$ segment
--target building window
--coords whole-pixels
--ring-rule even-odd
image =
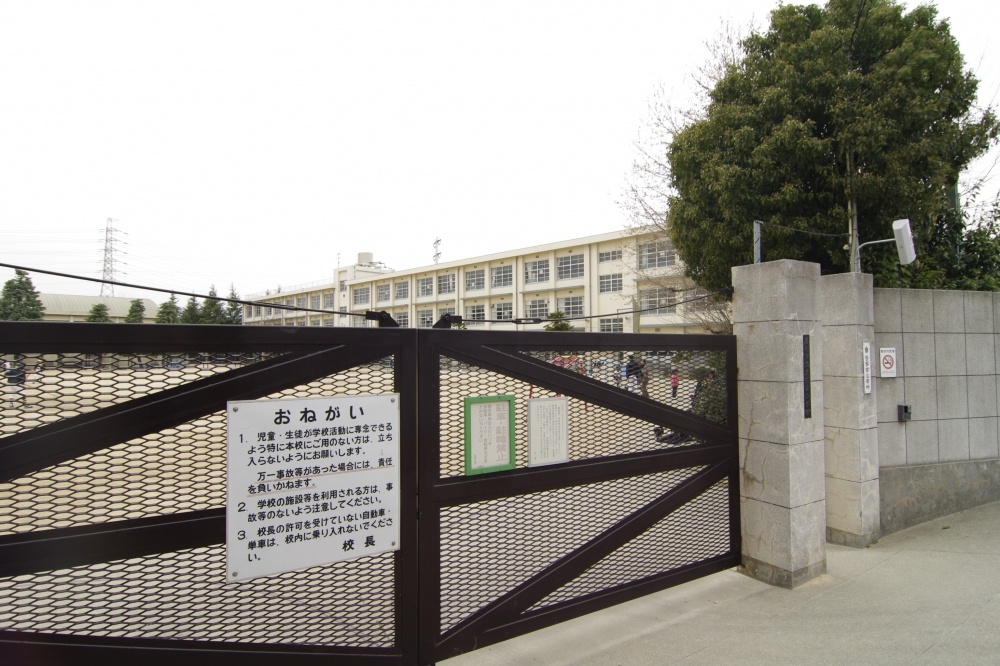
[[[525,263],[525,284],[535,283],[546,282],[549,280],[549,260],[544,260],[530,261]]]
[[[285,301],[286,306],[290,306],[294,307],[295,305],[295,299],[293,298],[287,298]]]
[[[432,277],[428,277],[426,278],[419,278],[417,281],[417,296],[420,297],[433,296],[433,290],[434,286]]]
[[[362,305],[370,302],[370,287],[355,287],[353,295],[353,305]]]
[[[456,289],[456,278],[455,274],[438,276],[438,294],[448,294],[455,293]]]
[[[325,327],[333,327],[334,325],[334,318],[332,317],[324,317],[322,321],[322,325]]]
[[[320,305],[321,297],[318,293],[310,296],[310,309],[320,309]]]
[[[557,279],[563,279],[582,278],[584,275],[584,256],[580,254],[570,256],[557,258]]]
[[[624,330],[623,318],[601,318],[599,321],[599,332],[623,332]]]
[[[323,294],[323,309],[333,309],[335,302],[335,293],[331,291]]]
[[[395,298],[398,300],[405,299],[409,298],[409,282],[396,282],[395,285]]]
[[[400,312],[393,315],[394,319],[396,320],[400,327],[409,327],[409,316],[408,312]]]
[[[306,308],[306,300],[307,300],[305,296],[301,296],[296,298],[296,307],[302,309]]]
[[[644,314],[669,314],[675,312],[676,295],[673,289],[668,289],[660,287],[643,290],[639,291],[639,306]]]
[[[532,318],[545,318],[549,315],[548,303],[547,299],[528,300],[526,306],[526,316]]]
[[[433,326],[434,322],[434,312],[430,308],[425,310],[419,310],[416,312],[417,318],[417,327],[422,328],[429,328]]]
[[[623,274],[619,273],[617,274],[605,275],[599,276],[599,289],[600,293],[619,292],[623,290]]]
[[[467,271],[465,275],[465,287],[467,291],[481,290],[485,288],[485,269],[478,269],[476,270]]]
[[[676,263],[676,255],[669,240],[664,239],[638,245],[638,269],[644,269],[673,267]]]
[[[713,302],[709,296],[709,292],[702,289],[696,289],[684,295],[686,302],[684,306],[684,310],[696,312],[705,312],[719,305]]]
[[[498,320],[513,320],[513,302],[503,302],[501,303],[497,303],[493,305],[493,319]]]
[[[369,323],[367,319],[363,316],[353,316],[351,326],[354,327],[369,327]]]
[[[268,317],[272,316],[273,311],[272,307],[265,307],[264,310],[264,315]]]
[[[343,317],[347,312],[347,306],[340,306],[339,311],[341,313],[341,317]]]
[[[346,280],[340,280],[339,283],[340,291],[346,291],[347,289]]]
[[[377,285],[377,302],[384,302],[390,299],[390,284],[383,284],[381,285]]]
[[[254,306],[254,317],[260,317],[261,315],[261,306]]]
[[[483,325],[485,318],[485,305],[470,305],[465,307],[465,316],[463,321],[469,325],[476,326]]]
[[[584,305],[582,296],[575,296],[557,299],[557,309],[561,311],[568,317],[580,317],[584,316]]]
[[[622,258],[622,250],[613,250],[615,251],[599,252],[598,258],[600,263],[612,261],[620,261]]]
[[[492,287],[502,287],[511,286],[513,283],[513,266],[500,266],[491,269],[491,281]]]
[[[320,318],[311,318],[310,321],[310,326],[321,326],[322,322]]]

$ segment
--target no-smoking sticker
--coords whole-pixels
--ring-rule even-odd
[[[895,348],[880,348],[879,355],[880,359],[881,375],[882,378],[893,377],[897,377],[896,368],[896,352]]]

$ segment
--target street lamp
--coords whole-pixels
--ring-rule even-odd
[[[916,259],[909,219],[899,219],[892,223],[894,238],[866,242],[858,245],[852,263],[852,271],[861,273],[861,248],[869,245],[892,242],[896,243],[900,265],[908,265]]]

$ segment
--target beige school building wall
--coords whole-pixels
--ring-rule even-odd
[[[248,325],[373,326],[363,316],[366,311],[387,312],[403,327],[430,327],[445,314],[460,315],[470,327],[500,330],[529,330],[543,328],[547,314],[558,310],[571,317],[574,330],[600,332],[705,333],[705,328],[687,315],[703,306],[704,301],[683,302],[699,293],[683,274],[683,265],[667,239],[636,236],[627,231],[619,231],[394,272],[368,264],[338,268],[333,280],[314,283],[276,293],[250,296],[250,300],[263,301],[261,306],[247,306],[243,322]],[[267,303],[320,311],[282,310]]]

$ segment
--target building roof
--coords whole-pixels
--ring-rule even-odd
[[[128,313],[131,303],[135,299],[127,297],[111,297],[42,293],[38,295],[45,308],[46,315],[70,315],[86,317],[97,303],[105,303],[108,307],[108,315],[113,318],[124,318]],[[158,305],[150,299],[140,299],[144,305],[146,316],[155,315],[158,309]]]

